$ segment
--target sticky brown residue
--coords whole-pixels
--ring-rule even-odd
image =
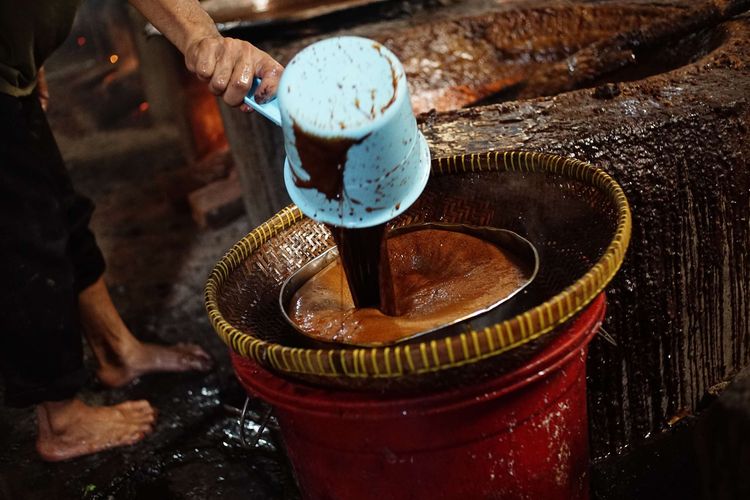
[[[350,148],[364,141],[370,134],[359,139],[343,138],[345,137],[323,138],[306,132],[293,122],[293,128],[295,143],[301,162],[301,166],[309,176],[309,180],[300,179],[292,169],[294,182],[297,187],[314,189],[322,193],[330,200],[342,200],[344,187],[343,178],[347,155]]]

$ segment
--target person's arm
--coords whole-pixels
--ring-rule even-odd
[[[40,67],[38,71],[37,78],[37,83],[36,90],[42,109],[46,112],[48,107],[49,99],[49,92],[44,67]]]
[[[253,77],[258,76],[263,81],[255,93],[256,100],[263,102],[272,96],[276,91],[283,67],[266,53],[245,41],[224,37],[218,32],[212,19],[202,8],[197,0],[129,0],[155,27],[181,51],[185,58],[187,68],[201,79],[208,82],[210,90],[217,95],[221,95],[226,103],[233,106],[240,105],[252,84]]]

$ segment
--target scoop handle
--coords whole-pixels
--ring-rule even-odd
[[[254,93],[260,84],[261,80],[260,78],[254,78],[253,84],[248,93],[244,98],[244,103],[251,107],[263,116],[278,126],[281,126],[281,115],[276,96],[272,97],[272,99],[265,103],[259,103],[255,101]]]

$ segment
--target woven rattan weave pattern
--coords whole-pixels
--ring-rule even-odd
[[[524,346],[551,333],[581,310],[601,292],[621,265],[630,237],[631,221],[628,203],[619,185],[603,171],[578,160],[531,152],[489,152],[433,160],[431,180],[422,196],[405,214],[390,223],[394,227],[423,222],[448,222],[497,227],[512,230],[529,239],[539,252],[539,275],[518,300],[512,316],[496,317],[491,310],[463,327],[461,332],[447,331],[395,347],[357,348],[334,348],[312,344],[285,323],[277,301],[283,280],[334,243],[325,227],[303,216],[296,207],[286,208],[238,242],[219,262],[207,282],[205,297],[209,318],[221,338],[239,355],[248,357],[277,372],[319,384],[357,388],[417,386],[424,380],[449,379],[459,372],[496,371]]]

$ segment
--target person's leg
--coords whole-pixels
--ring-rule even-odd
[[[76,192],[65,169],[63,161],[51,162],[60,192],[68,231],[67,255],[73,267],[75,288],[78,292],[78,308],[83,329],[99,366],[97,374],[102,383],[111,387],[123,386],[141,375],[152,372],[207,371],[213,366],[212,359],[202,348],[193,344],[181,344],[166,346],[141,342],[134,337],[121,318],[110,297],[103,278],[104,260],[95,238],[89,226],[94,207],[90,200]],[[42,134],[48,133],[54,147],[54,140],[47,128]],[[55,151],[59,158],[59,153],[55,145]]]
[[[0,277],[0,308],[0,365],[6,380],[6,403],[15,406],[23,406],[39,401],[71,398],[85,381],[82,356],[82,342],[79,328],[72,266],[66,255],[67,239],[66,224],[55,179],[40,163],[54,161],[41,145],[38,136],[31,127],[35,126],[33,113],[29,113],[29,98],[19,99],[0,94]]]
[[[98,377],[106,386],[115,387],[124,385],[141,375],[152,372],[173,372],[194,370],[205,371],[212,367],[212,359],[199,346],[191,344],[181,344],[166,346],[141,342],[134,337],[121,318],[113,304],[103,279],[99,279],[79,294],[79,310],[86,337],[99,363]]]
[[[42,458],[48,461],[58,461],[97,452],[114,447],[133,444],[141,440],[151,432],[156,419],[156,412],[147,401],[129,401],[112,406],[98,407],[88,406],[77,398],[60,401],[48,401],[37,405],[38,435],[36,446],[38,452]]]
[[[46,460],[59,460],[134,442],[148,432],[156,414],[146,401],[111,407],[90,407],[74,397],[86,379],[83,367],[81,331],[79,322],[75,271],[68,255],[69,236],[59,175],[62,162],[42,111],[34,97],[16,98],[0,94],[0,277],[0,367],[5,383],[5,404],[19,407],[37,405],[39,434],[36,447]]]

